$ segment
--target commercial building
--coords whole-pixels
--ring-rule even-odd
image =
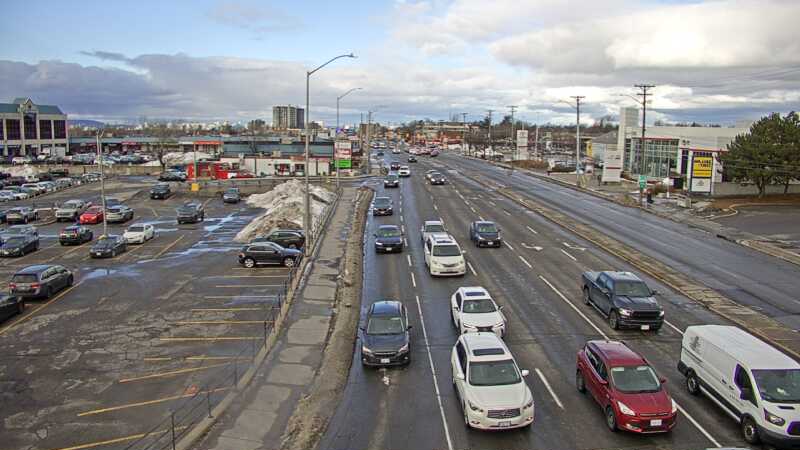
[[[25,156],[36,157],[39,153],[64,155],[68,147],[68,138],[67,115],[62,112],[59,107],[51,105],[38,105],[28,98],[15,98],[12,103],[0,103],[0,149],[3,160],[9,160],[16,156]]]
[[[272,125],[274,129],[279,129],[283,130],[290,129],[303,129],[305,126],[305,112],[303,108],[289,105],[280,105],[278,106],[273,106],[273,121]]]

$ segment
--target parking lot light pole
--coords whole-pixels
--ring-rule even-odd
[[[323,64],[306,73],[306,99],[305,122],[305,164],[304,168],[305,180],[304,210],[303,223],[303,228],[306,234],[306,242],[304,246],[304,253],[307,257],[310,253],[309,249],[313,241],[313,234],[311,228],[312,224],[310,206],[310,186],[309,173],[310,159],[309,154],[310,132],[310,79],[311,75],[337,59],[348,57],[353,58],[357,57],[353,53],[336,56]]]
[[[353,88],[341,95],[337,97],[336,108],[336,121],[335,138],[338,138],[339,126],[339,118],[340,104],[340,100],[352,92],[357,90],[361,90],[363,88],[357,87],[358,88]],[[334,145],[334,159],[336,174],[336,183],[338,188],[340,183],[340,179],[338,157],[336,153],[336,149]]]
[[[102,209],[103,215],[103,236],[107,236],[106,201],[104,187],[103,160],[102,154],[101,139],[101,134],[102,132],[98,130],[96,141],[98,157],[100,174],[101,198]]]

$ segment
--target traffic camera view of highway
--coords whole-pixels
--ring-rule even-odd
[[[572,1],[382,0],[364,3],[223,1],[65,4],[48,0],[5,5],[5,33],[25,41],[7,40],[0,68],[0,276],[6,277],[0,297],[0,448],[39,450],[305,450],[412,449],[453,450],[800,449],[800,103],[800,57],[793,18],[800,17],[800,3],[781,0],[668,0]]]

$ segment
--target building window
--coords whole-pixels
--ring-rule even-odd
[[[40,120],[39,123],[40,135],[40,139],[52,139],[52,129],[50,120]]]
[[[66,124],[64,120],[53,120],[54,132],[54,139],[66,139]]]
[[[6,119],[7,137],[8,140],[21,140],[20,121],[17,119]]]
[[[37,139],[36,126],[36,115],[32,113],[28,113],[24,115],[24,134],[26,140],[33,140]]]

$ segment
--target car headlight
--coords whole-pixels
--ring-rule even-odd
[[[478,240],[481,240],[482,241],[487,239],[483,236],[479,235],[477,236]]]
[[[470,324],[462,323],[462,327],[466,329],[477,329],[477,326]]]
[[[404,353],[408,351],[409,349],[409,344],[407,343],[401,347],[398,351],[400,353]]]
[[[778,426],[782,426],[784,425],[786,421],[782,418],[771,413],[765,409],[764,411],[765,419],[771,423],[772,424]]]
[[[620,310],[619,308],[619,312],[621,316],[627,317],[631,316],[633,310],[621,308]]]
[[[363,354],[372,355],[373,352],[368,348],[364,346],[363,345],[361,350]]]
[[[493,330],[495,328],[504,328],[505,324],[504,322],[500,322],[493,325],[492,326]]]
[[[671,410],[671,414],[675,414],[677,411],[678,407],[677,403],[673,400],[671,400],[672,407]]]
[[[531,398],[528,402],[528,403],[523,406],[523,410],[525,410],[533,407],[533,399]]]
[[[468,400],[467,402],[470,409],[477,412],[483,412],[483,409],[482,409],[477,405]]]
[[[664,317],[665,313],[665,311],[661,310],[659,313],[659,317]]]
[[[380,242],[376,241],[375,244],[377,246],[382,246],[384,245]]]
[[[623,403],[619,401],[617,401],[618,409],[619,407],[620,412],[626,415],[633,416],[637,415],[636,414],[633,410]]]

